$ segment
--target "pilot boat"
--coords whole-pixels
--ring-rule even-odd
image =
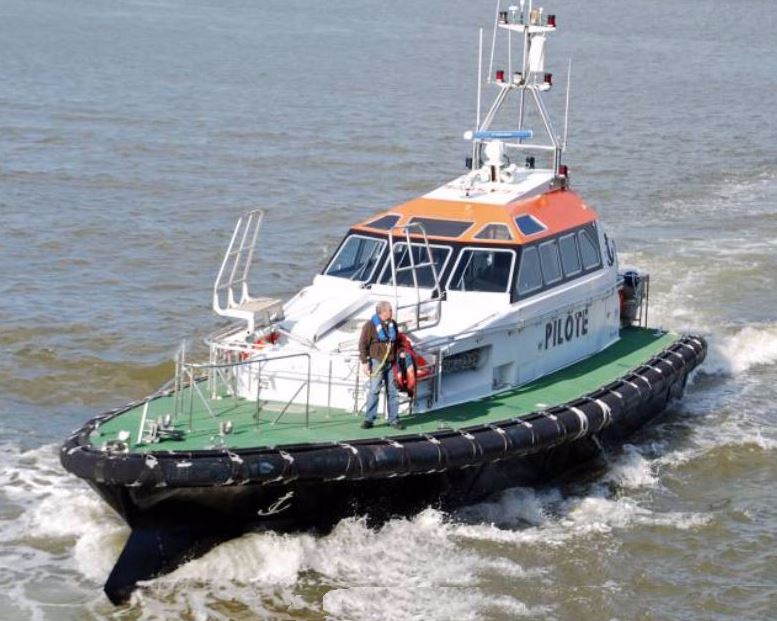
[[[241,216],[233,231],[213,287],[213,311],[228,321],[207,339],[209,359],[191,360],[185,346],[176,354],[174,378],[154,395],[92,418],[66,439],[60,454],[64,468],[85,480],[127,523],[132,531],[104,589],[114,603],[124,602],[139,581],[164,572],[218,542],[254,530],[327,529],[346,515],[366,514],[375,518],[410,514],[432,504],[446,509],[474,502],[511,486],[543,483],[596,457],[662,412],[670,400],[681,396],[689,374],[706,356],[704,338],[648,328],[649,274],[620,267],[614,241],[605,232],[596,212],[571,188],[569,170],[563,161],[567,132],[557,135],[543,99],[554,83],[545,66],[546,41],[556,30],[556,17],[527,1],[505,9],[498,3],[486,77],[481,29],[478,53],[478,93],[475,126],[463,135],[468,142],[467,172],[424,195],[354,224],[313,282],[286,301],[251,294],[251,275],[264,214],[258,209]],[[384,299],[393,304],[405,355],[395,377],[402,390],[400,430],[381,421],[369,430],[361,427],[369,379],[359,370],[358,333]],[[509,50],[504,68],[495,67],[495,50],[504,38]],[[490,106],[481,114],[484,87],[496,93]]]

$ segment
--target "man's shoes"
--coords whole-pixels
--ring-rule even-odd
[[[373,422],[368,420],[364,420],[361,424],[361,428],[364,429],[371,429],[373,426]]]
[[[395,429],[401,430],[405,430],[405,426],[402,422],[398,421],[400,420],[390,421],[389,425]]]

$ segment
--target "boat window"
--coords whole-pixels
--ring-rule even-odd
[[[515,221],[521,233],[525,236],[530,236],[546,230],[547,228],[542,222],[532,215],[524,214],[516,217]]]
[[[393,248],[394,260],[397,272],[397,286],[415,286],[414,271],[418,287],[430,288],[435,285],[434,273],[429,263],[429,259],[425,244],[411,244],[410,252],[405,242],[395,243]],[[451,251],[451,247],[443,246],[430,246],[433,261],[438,279],[441,277]],[[382,284],[393,284],[391,261],[387,260],[379,281]],[[412,265],[423,266],[412,269]]]
[[[514,257],[514,252],[507,250],[481,249],[464,249],[460,254],[456,267],[449,282],[448,289],[460,291],[496,292],[508,292]]]
[[[570,277],[578,274],[581,270],[581,262],[578,250],[577,238],[574,233],[560,237],[559,242],[563,270],[566,277]]]
[[[324,273],[327,275],[365,282],[370,280],[386,245],[386,240],[356,235],[350,235],[341,246]]]
[[[468,229],[472,226],[473,222],[467,221],[448,220],[419,217],[413,217],[408,224],[421,224],[424,228],[425,233],[430,236],[455,238],[460,236]],[[409,232],[413,234],[413,228]]]
[[[486,225],[475,235],[475,239],[492,240],[512,240],[513,236],[510,231],[507,225],[498,223],[491,223]]]
[[[367,223],[363,226],[374,229],[383,230],[388,230],[393,228],[399,220],[401,216],[394,214],[389,214],[380,217]]]
[[[546,285],[551,285],[561,280],[562,275],[558,249],[558,244],[556,240],[541,243],[539,247],[540,257],[543,279]]]
[[[518,294],[521,296],[532,292],[542,287],[542,276],[538,251],[536,247],[532,246],[524,249],[522,253],[520,264],[518,282]]]
[[[582,230],[578,232],[581,254],[583,265],[586,269],[591,269],[599,266],[601,261],[598,245],[591,236],[591,232],[586,230]]]

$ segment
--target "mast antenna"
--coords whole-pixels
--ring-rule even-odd
[[[566,151],[567,145],[570,98],[571,75],[572,59],[571,56],[568,61],[568,69],[566,89],[565,111],[564,128],[562,146],[562,151]]]
[[[493,28],[491,48],[489,65],[488,76],[488,83],[491,84],[491,77],[493,72],[494,56],[495,55],[496,39],[498,24],[499,16],[499,12],[501,0],[496,0],[496,6],[494,24]]]
[[[477,73],[477,95],[476,118],[476,130],[480,129],[481,112],[482,72],[483,42],[483,30],[482,26],[479,30],[478,66]]]

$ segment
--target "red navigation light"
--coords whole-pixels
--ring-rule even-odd
[[[569,170],[567,165],[561,164],[558,169],[558,175],[561,177],[568,177]]]
[[[545,73],[544,76],[544,83],[550,85],[552,85],[552,74],[550,73]]]
[[[504,74],[505,74],[504,70],[497,70],[496,73],[496,81],[499,82],[503,82],[504,80]]]
[[[556,15],[550,13],[547,17],[547,26],[550,27],[556,27]]]

